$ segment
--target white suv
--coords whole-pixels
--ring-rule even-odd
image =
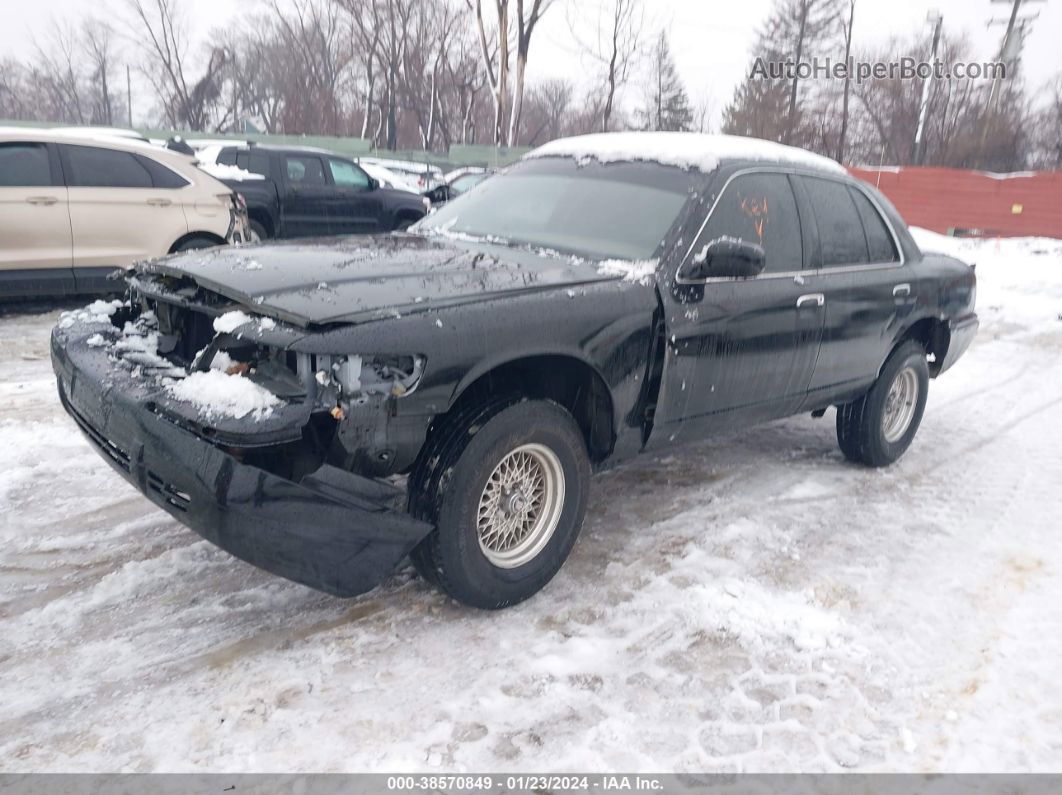
[[[0,297],[55,295],[104,291],[113,284],[105,279],[115,268],[176,251],[246,241],[247,217],[240,198],[228,187],[194,166],[194,158],[143,143],[101,136],[79,136],[47,130],[0,128]]]

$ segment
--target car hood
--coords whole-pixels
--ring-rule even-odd
[[[594,262],[554,253],[514,248],[490,243],[395,233],[387,235],[314,239],[240,247],[222,247],[183,253],[139,265],[139,272],[194,280],[198,285],[258,312],[301,326],[364,321],[515,294],[618,279],[616,274],[601,272]]]

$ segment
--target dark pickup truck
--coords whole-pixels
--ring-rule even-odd
[[[353,161],[323,150],[305,147],[278,147],[266,145],[223,146],[215,160],[221,166],[234,166],[252,174],[261,175],[263,179],[230,179],[220,176],[221,181],[243,196],[246,201],[252,234],[258,239],[375,233],[405,228],[425,215],[431,204],[422,196],[409,192],[382,187]]]
[[[537,592],[557,572],[576,541],[586,510],[590,473],[637,455],[802,411],[817,416],[836,406],[836,433],[844,458],[872,468],[890,464],[908,449],[923,417],[930,379],[951,368],[977,331],[975,271],[958,259],[921,252],[889,201],[830,161],[779,145],[700,135],[632,133],[589,136],[550,143],[403,233],[367,238],[264,245],[178,255],[139,266],[125,305],[68,316],[53,331],[52,354],[62,402],[107,462],[174,517],[233,554],[271,571],[333,594],[351,596],[379,584],[408,553],[423,577],[466,604],[491,609],[513,604]]]

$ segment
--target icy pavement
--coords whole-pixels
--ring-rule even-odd
[[[1062,242],[964,243],[978,266],[982,333],[963,361],[931,386],[928,409],[915,444],[894,468],[875,472],[846,464],[835,446],[832,411],[821,421],[802,416],[636,463],[596,479],[587,525],[567,566],[537,599],[498,614],[458,608],[403,569],[385,586],[358,600],[340,601],[259,572],[207,544],[154,508],[103,464],[59,408],[49,363],[47,333],[59,313],[0,317],[0,768],[6,771],[377,770],[503,771],[615,769],[649,771],[1062,770]]]

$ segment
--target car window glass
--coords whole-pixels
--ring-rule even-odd
[[[868,263],[868,250],[862,222],[847,186],[843,182],[808,177],[803,179],[815,214],[820,239],[822,268]]]
[[[33,186],[51,186],[52,182],[47,149],[43,144],[29,143],[2,143],[0,147],[0,187]]]
[[[66,148],[71,169],[68,182],[71,187],[153,188],[153,181],[150,173],[134,154],[125,152],[94,147],[69,145]]]
[[[351,162],[330,158],[328,162],[333,180],[337,187],[368,188],[369,178],[367,174]]]
[[[754,173],[737,176],[726,188],[715,204],[708,222],[694,247],[694,251],[698,251],[711,242],[720,238],[728,237],[760,245],[766,253],[765,273],[794,272],[802,269],[802,236],[796,202],[789,180],[784,174]]]
[[[461,194],[469,190],[484,179],[484,175],[476,174],[469,174],[457,178],[452,182],[450,186],[455,194]]]
[[[186,186],[191,183],[167,167],[147,157],[138,155],[136,156],[140,163],[150,172],[154,188],[166,189],[178,189]]]
[[[240,152],[237,157],[236,164],[238,167],[252,173],[259,174],[266,176],[268,173],[268,156],[260,152]]]
[[[861,190],[849,187],[851,195],[862,221],[869,251],[869,261],[873,263],[882,263],[895,262],[899,260],[893,238],[880,213],[870,200]]]
[[[323,185],[327,184],[320,159],[314,157],[296,156],[287,156],[285,160],[287,173],[289,182],[302,186],[311,185]]]
[[[237,165],[238,161],[238,157],[244,153],[237,153],[236,150],[228,149],[222,151],[218,156],[216,160],[217,163],[223,165]]]

